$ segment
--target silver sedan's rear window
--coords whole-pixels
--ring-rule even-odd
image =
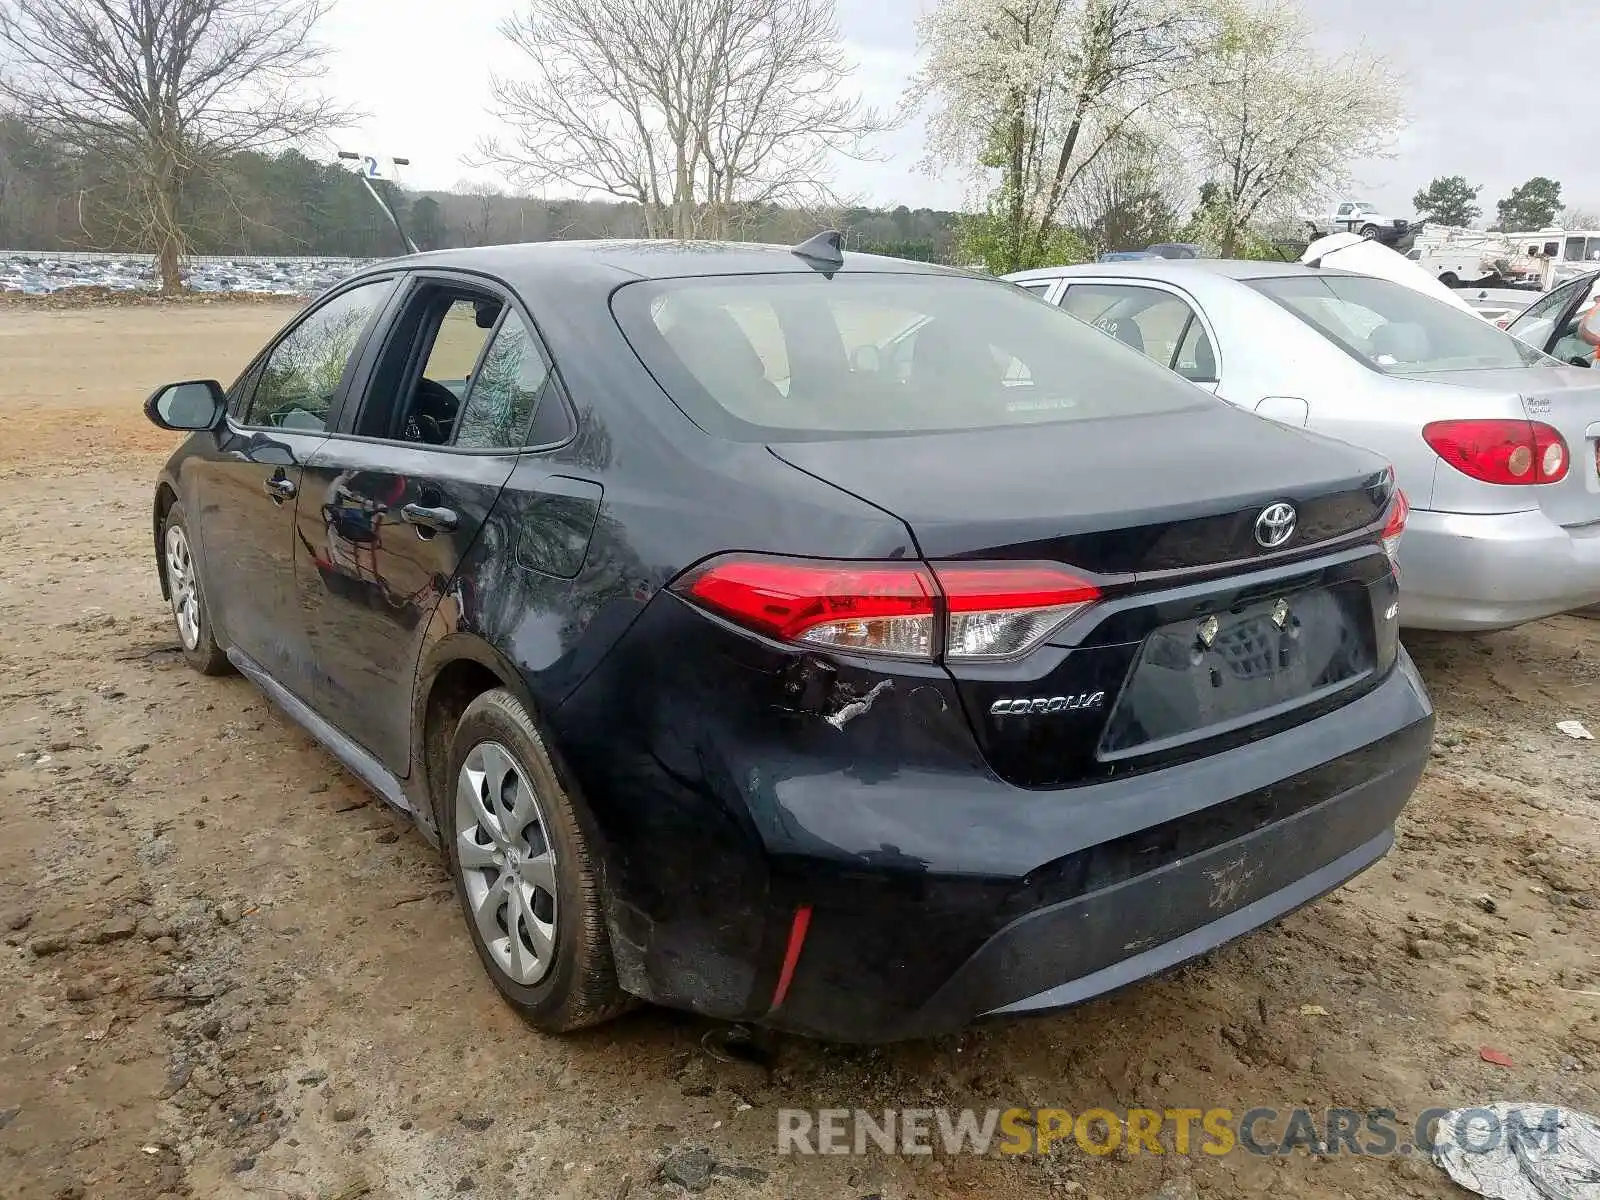
[[[643,281],[621,287],[613,297],[613,313],[634,350],[671,398],[703,429],[738,440],[777,441],[932,432],[1163,413],[1217,403],[1185,381],[1096,329],[1008,283],[953,275],[843,272],[832,277],[796,273]]]
[[[1248,280],[1249,285],[1283,307],[1368,366],[1390,375],[1440,371],[1517,368],[1545,361],[1542,354],[1483,319],[1388,280],[1362,276],[1326,275],[1298,275]]]

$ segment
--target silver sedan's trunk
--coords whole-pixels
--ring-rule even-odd
[[[1459,483],[1440,478],[1443,472],[1436,472],[1433,507],[1451,509],[1450,503],[1440,503],[1441,493],[1454,497],[1467,490],[1492,489],[1494,502],[1503,507],[1508,492],[1518,493],[1517,499],[1535,503],[1553,522],[1568,527],[1600,521],[1600,475],[1597,471],[1596,442],[1600,435],[1600,376],[1573,367],[1553,365],[1517,369],[1440,372],[1408,378],[1504,396],[1508,415],[1548,424],[1559,432],[1571,455],[1565,477],[1556,483],[1520,488],[1483,484],[1461,476]]]

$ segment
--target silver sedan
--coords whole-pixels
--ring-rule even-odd
[[[1388,280],[1293,264],[1224,260],[1126,262],[1028,271],[1007,277],[1242,408],[1365,446],[1388,456],[1413,508],[1401,546],[1402,624],[1415,628],[1482,630],[1505,628],[1600,601],[1600,371],[1565,365],[1483,321]]]

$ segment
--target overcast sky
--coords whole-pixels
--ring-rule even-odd
[[[1591,0],[1549,0],[1534,6],[1507,5],[1499,0],[1304,0],[1327,49],[1346,49],[1362,41],[1391,57],[1405,77],[1407,103],[1414,120],[1395,147],[1395,158],[1360,165],[1352,194],[1409,216],[1413,194],[1437,174],[1461,174],[1485,187],[1478,200],[1488,216],[1510,187],[1538,173],[1561,180],[1565,201],[1600,211],[1600,92],[1593,83],[1600,65],[1600,19]],[[326,90],[372,114],[361,128],[339,135],[343,148],[412,158],[403,180],[412,187],[443,188],[482,174],[462,165],[461,158],[491,126],[487,113],[489,72],[516,72],[519,61],[495,29],[517,0],[338,0],[321,33],[334,50]],[[915,21],[932,0],[838,0],[841,28],[859,65],[853,84],[871,103],[893,109],[915,64]],[[868,203],[946,208],[960,206],[965,188],[956,180],[931,178],[920,171],[921,129],[913,123],[879,140],[883,162],[840,162],[835,180],[839,189]]]

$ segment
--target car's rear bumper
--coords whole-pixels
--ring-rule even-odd
[[[1395,820],[1418,782],[1431,744],[1433,717],[1408,659],[1377,693],[1367,713],[1340,710],[1319,720],[1361,725],[1406,715],[1410,722],[1367,745],[1301,770],[1306,751],[1323,733],[1305,726],[1220,756],[1193,775],[1189,798],[1211,801],[1184,813],[1039,865],[1006,883],[1005,895],[990,913],[1017,913],[987,935],[924,998],[898,993],[875,973],[917,972],[916,958],[965,933],[972,915],[949,912],[949,895],[930,887],[920,904],[874,900],[870,907],[820,900],[785,1003],[760,1019],[775,1026],[842,1040],[883,1040],[948,1034],[981,1017],[1043,1012],[1079,1003],[1190,959],[1316,899],[1364,869],[1390,848]],[[1275,758],[1284,768],[1277,781],[1254,787],[1261,767]],[[1059,793],[1038,796],[1040,804],[1072,804],[1076,798]],[[1035,855],[1050,842],[1042,821]],[[1124,793],[1133,804],[1139,778]],[[1157,796],[1168,785],[1149,782]]]
[[[1363,784],[1359,795],[1339,794],[1325,802],[1346,812],[1314,811],[1190,861],[1085,899],[1054,906],[1018,920],[986,944],[912,1022],[939,1022],[940,1015],[965,1012],[997,990],[1008,994],[1023,987],[1039,989],[986,1011],[986,1017],[1040,1013],[1074,1005],[1180,964],[1276,919],[1338,887],[1386,853],[1393,841],[1392,820],[1416,781],[1402,773]],[[1317,840],[1362,813],[1388,821],[1377,835],[1306,874],[1299,874],[1309,856],[1302,834]],[[1263,871],[1290,882],[1238,908],[1227,909],[1233,890],[1249,889]],[[1225,914],[1191,928],[1195,916],[1220,911]],[[1101,959],[1107,964],[1080,974],[1086,962]],[[1104,935],[1086,941],[1086,929]],[[1071,944],[1070,955],[1058,949]]]
[[[1061,789],[1020,789],[997,778],[976,758],[955,694],[944,695],[931,672],[923,689],[893,688],[844,728],[794,714],[776,742],[737,745],[740,758],[717,762],[705,739],[709,709],[721,696],[680,694],[672,711],[684,725],[662,724],[651,747],[631,745],[632,729],[612,724],[592,742],[563,737],[605,833],[613,952],[624,987],[655,1002],[841,1041],[885,1041],[951,1032],[980,1017],[1070,1005],[1193,956],[1312,900],[1379,857],[1428,757],[1433,713],[1421,681],[1404,652],[1386,677],[1350,703],[1284,731],[1167,768]],[[718,712],[716,727],[738,718]]]
[[[1506,514],[1453,514],[1412,509],[1400,550],[1402,596],[1399,619],[1403,627],[1446,630],[1490,630],[1510,627],[1600,602],[1600,522],[1581,527],[1563,528],[1537,510]]]

